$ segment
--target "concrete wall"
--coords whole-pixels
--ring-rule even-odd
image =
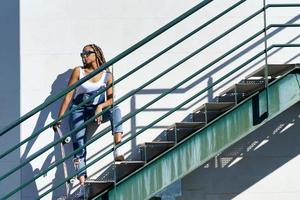
[[[230,147],[219,155],[185,177],[181,181],[181,196],[176,198],[176,200],[183,200],[187,199],[192,200],[250,200],[254,199],[259,200],[300,199],[300,190],[297,183],[300,177],[298,170],[300,166],[300,149],[299,145],[300,139],[299,135],[300,123],[300,102],[293,106],[257,130]]]
[[[0,50],[1,70],[0,77],[0,97],[1,101],[0,108],[0,130],[20,116],[20,55],[19,24],[20,26],[19,17],[19,0],[2,0],[0,7],[0,23],[1,27],[0,34],[1,41]],[[2,155],[7,149],[20,142],[20,128],[16,127],[0,138],[0,151]],[[15,166],[19,165],[20,151],[16,150],[0,160],[0,176],[3,175]],[[20,170],[17,171],[5,179],[0,181],[0,197],[1,197],[12,188],[9,186],[20,185]],[[20,199],[20,192],[12,196],[12,199]]]
[[[95,43],[103,48],[107,61],[199,2],[194,0],[179,1],[175,3],[171,0],[159,1],[117,1],[91,0],[84,1],[76,0],[59,0],[47,1],[33,0],[29,1],[21,0],[20,5],[20,46],[21,60],[20,77],[21,91],[19,95],[21,115],[26,113],[51,97],[65,87],[70,75],[71,69],[82,64],[79,54],[84,44]],[[137,132],[157,118],[193,95],[251,57],[264,48],[263,36],[259,36],[240,50],[218,62],[212,68],[189,80],[179,88],[132,119],[123,124],[125,138]],[[263,15],[261,14],[203,51],[168,74],[145,88],[136,95],[120,104],[124,116],[131,113],[193,73],[202,68],[240,42],[263,28]],[[222,19],[215,22],[209,28],[205,28],[195,35],[133,75],[121,83],[115,86],[116,99],[140,86],[147,80],[151,79],[200,47],[206,44],[263,6],[261,0],[246,1],[242,6],[225,15]],[[225,1],[217,0],[184,21],[117,63],[112,68],[116,80],[155,54],[238,1],[234,0]],[[262,56],[241,70],[186,105],[178,111],[161,121],[132,141],[122,147],[121,151],[128,152],[126,156],[130,159],[138,156],[136,145],[145,141],[150,141],[158,137],[166,127],[177,121],[181,121],[198,106],[216,96],[234,82],[239,80],[265,63]],[[62,180],[62,169],[58,166],[22,190],[22,199],[31,199],[44,192]],[[56,102],[22,124],[20,138],[23,140],[56,118],[60,102]],[[51,163],[61,158],[59,146],[55,146],[25,166],[22,170],[22,182],[27,181],[39,172],[49,167]],[[21,161],[25,160],[50,142],[59,138],[49,128],[36,138],[21,147]],[[282,43],[299,41],[297,29],[288,29],[291,31],[275,28],[268,32],[270,42]],[[298,53],[295,49],[274,49],[270,54],[269,61],[273,63],[280,63],[299,62]],[[297,9],[290,8],[284,12],[275,9],[268,14],[270,22],[283,23],[296,22],[299,18]],[[89,162],[104,152],[101,147],[109,147],[112,143],[112,138],[109,132],[101,140],[96,142],[88,148]],[[105,170],[112,160],[111,154],[88,170],[90,178],[96,178]],[[64,187],[58,189],[44,198],[46,199],[55,198],[63,193]],[[64,131],[68,130],[67,119],[62,126]],[[109,125],[105,124],[100,127],[99,131]],[[67,148],[68,152],[72,151],[70,144]]]

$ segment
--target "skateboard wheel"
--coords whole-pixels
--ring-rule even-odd
[[[75,183],[75,178],[71,178],[73,179],[70,179],[70,183],[73,184]]]
[[[71,141],[71,137],[67,137],[66,139],[65,137],[64,143],[70,143]]]

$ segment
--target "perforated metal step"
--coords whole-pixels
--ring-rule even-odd
[[[244,97],[245,99],[244,94],[239,93],[237,94],[225,94],[222,96],[216,96],[214,99],[215,102],[230,102],[234,103],[238,102],[237,103],[244,99]]]
[[[269,64],[268,67],[268,76],[272,77],[270,78],[275,78],[282,75],[295,68],[298,64]],[[265,67],[263,66],[251,74],[246,77],[246,79],[248,79],[252,77],[264,77],[265,75]]]
[[[169,141],[173,141],[178,142],[185,138],[192,133],[201,128],[205,126],[206,123],[204,122],[182,122],[180,123],[176,123],[169,127],[168,126],[167,133],[167,138]]]
[[[117,181],[118,181],[124,178],[128,175],[140,168],[146,163],[143,161],[123,161],[121,162],[117,162],[115,163],[116,171],[116,175]]]
[[[106,190],[107,190],[113,187],[114,183],[114,181],[103,181],[91,180],[87,180],[85,181],[86,191],[86,195],[87,199],[92,199]]]
[[[232,108],[235,104],[236,103],[230,102],[214,102],[210,103],[206,103],[204,104],[193,112],[193,121],[196,122],[203,122],[207,123],[211,121],[223,113]]]
[[[264,88],[264,83],[253,84],[245,83],[238,83],[224,91],[222,94],[236,94],[240,93],[246,95],[244,96],[248,96],[256,91],[257,91]]]
[[[147,142],[139,145],[140,150],[141,154],[141,160],[146,162],[150,161],[168,149],[174,146],[175,144],[175,142],[171,141],[154,141],[152,142]]]

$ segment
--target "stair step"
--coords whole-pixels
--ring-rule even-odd
[[[260,78],[256,79],[245,79],[240,81],[240,83],[245,84],[265,84],[265,79],[263,78]]]
[[[152,142],[147,142],[139,145],[140,150],[141,154],[141,160],[144,161],[148,162],[150,161],[168,149],[174,146],[176,144],[172,141],[154,141]]]
[[[114,183],[114,181],[103,181],[91,180],[87,180],[85,181],[86,187],[86,197],[87,195],[88,199],[91,199],[95,197],[106,190],[107,190],[112,187],[113,187]]]
[[[235,104],[236,103],[230,102],[212,102],[210,103],[206,103],[197,109],[193,112],[193,121],[196,122],[203,122],[207,123],[211,121],[223,113],[232,108]]]
[[[272,77],[270,78],[275,78],[282,75],[291,70],[295,68],[297,64],[269,64],[268,67],[268,76]],[[264,67],[262,67],[260,68],[251,74],[246,77],[246,79],[249,79],[251,77],[263,77],[265,76]]]
[[[264,83],[254,84],[242,83],[238,83],[224,91],[222,94],[236,94],[240,93],[244,95],[244,96],[248,96],[256,91],[257,91],[264,88]]]
[[[171,126],[167,129],[167,138],[169,141],[173,141],[178,142],[185,138],[197,130],[205,126],[206,123],[204,122],[182,122],[180,123],[176,123]]]
[[[145,163],[144,161],[122,161],[120,162],[116,162],[115,165],[116,169],[116,173],[117,181],[118,181],[124,178],[133,172],[142,167]]]
[[[215,102],[220,102],[218,103],[225,102],[230,102],[235,103],[237,100],[237,103],[244,99],[245,98],[243,94],[239,93],[235,95],[231,94],[225,94],[222,96],[216,96],[214,99]]]
[[[233,103],[229,103],[225,102],[223,103],[206,103],[202,106],[200,108],[196,109],[196,111],[199,110],[216,111],[222,111],[230,109],[230,108],[235,105]]]

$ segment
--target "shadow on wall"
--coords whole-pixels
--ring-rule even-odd
[[[26,166],[22,171],[22,182],[23,182],[36,174],[41,170],[43,170],[49,167],[54,156],[55,160],[61,159],[60,146],[56,146],[53,152],[49,154],[43,165],[42,169],[33,169],[31,165]],[[60,102],[55,102],[40,113],[37,123],[34,129],[36,131],[45,126],[46,120],[50,113],[52,119],[56,119],[58,109],[60,105]],[[196,86],[202,81],[208,79],[208,85],[213,83],[211,76],[215,71],[221,69],[229,64],[239,57],[237,56],[232,58],[220,65],[214,70],[208,74],[191,84],[186,88],[182,90],[177,90],[173,93],[180,93],[185,92],[190,89]],[[71,70],[64,73],[59,75],[52,85],[52,89],[50,94],[45,101],[51,96],[55,94],[64,89],[70,76]],[[32,184],[23,190],[24,195],[26,196],[26,192],[30,192],[35,198],[38,194],[37,185]],[[63,176],[61,166],[56,170],[55,177],[53,181],[53,185],[55,185],[62,180]],[[22,161],[26,160],[30,151],[36,140],[36,139],[28,143],[25,151],[22,157]],[[145,90],[140,92],[139,94],[155,94],[164,92],[164,89],[160,89],[158,90]],[[263,42],[264,41],[260,40],[252,45],[244,51],[238,55],[246,53]],[[53,198],[55,198],[64,193],[63,187],[58,188],[60,189],[54,191]],[[131,134],[136,134],[136,123],[134,117],[131,122],[132,127]],[[213,90],[208,90],[208,96],[203,98],[208,98],[209,101],[213,100]],[[282,30],[282,28],[278,28],[277,30],[271,33],[268,37],[271,37]],[[135,101],[136,100],[132,99],[131,103],[133,111],[135,108]],[[132,149],[136,148],[136,141],[132,139]],[[63,131],[70,130],[66,127],[63,127]],[[291,20],[292,21],[299,18],[298,16]],[[54,140],[58,140],[58,136],[55,136]],[[151,109],[147,109],[147,111],[154,111]],[[68,169],[72,168],[70,165]],[[165,110],[171,110],[166,108]],[[66,122],[62,124],[67,124]],[[47,187],[51,186],[49,184]]]
[[[41,169],[33,168],[30,163],[22,168],[22,183],[23,183],[30,179],[43,170],[48,168],[52,162],[62,159],[60,145],[55,145],[53,150],[47,157],[42,165]],[[62,181],[64,176],[63,171],[61,163],[56,170],[55,176],[52,182],[46,186],[38,190],[37,188],[36,181],[27,186],[22,190],[22,197],[27,197],[30,193],[30,198],[37,198],[39,191],[43,191],[45,189],[55,185]],[[40,112],[37,122],[34,128],[34,132],[38,131],[46,125],[47,118],[50,116],[52,120],[57,119],[59,109],[62,99],[53,103]],[[46,101],[50,99],[54,95],[55,95],[67,87],[67,83],[72,72],[71,68],[65,72],[58,75],[56,79],[53,83],[51,87],[51,91],[49,95],[45,100]],[[30,152],[36,141],[37,137],[28,142],[25,149],[20,161],[24,162],[28,157]],[[64,185],[56,189],[53,193],[53,199],[57,199],[57,197],[65,193]],[[63,123],[62,129],[63,133],[69,130],[67,122],[68,118],[64,118]],[[66,155],[72,151],[72,145],[66,145]],[[67,164],[69,169],[73,168],[71,163],[68,159]],[[53,141],[58,140],[59,136],[55,134]],[[47,174],[43,175],[47,177]]]
[[[219,199],[226,200],[230,200],[239,195],[265,178],[281,167],[300,154],[300,137],[299,133],[300,127],[300,102],[293,106],[272,120],[238,142],[230,147],[218,156],[214,158],[182,179],[182,196],[176,199],[179,200],[187,199],[194,200],[199,199],[208,200]],[[272,185],[267,188],[272,188]]]

